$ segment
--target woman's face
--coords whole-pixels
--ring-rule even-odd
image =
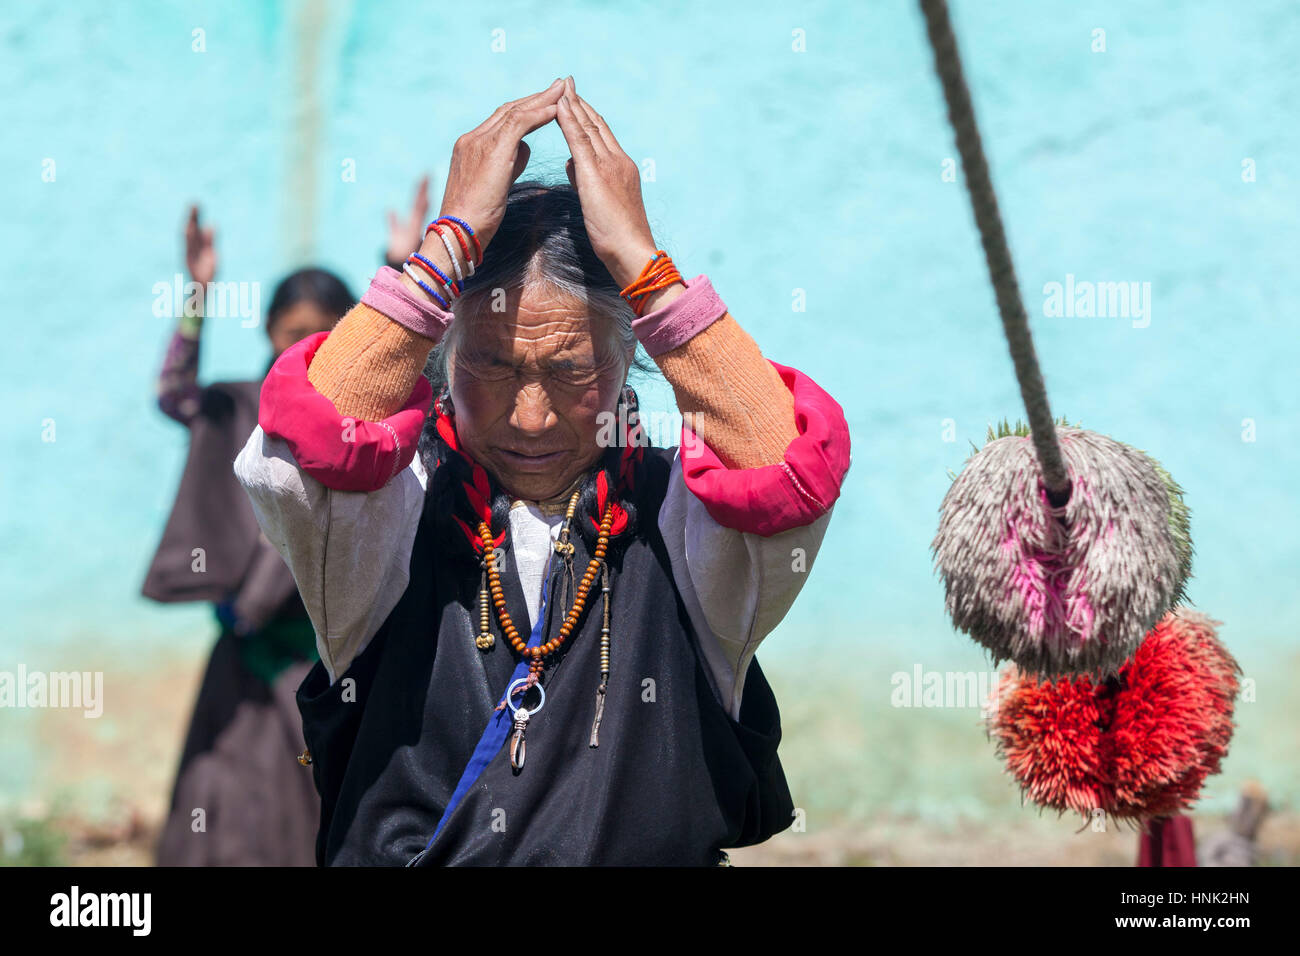
[[[306,300],[302,300],[287,308],[279,316],[268,332],[275,357],[300,340],[317,332],[331,330],[337,322],[339,318],[328,314],[316,303]]]
[[[597,442],[603,420],[601,412],[614,412],[631,356],[612,356],[601,361],[593,342],[593,329],[583,306],[557,299],[550,293],[527,286],[521,294],[508,300],[504,312],[483,311],[462,329],[448,368],[458,438],[468,454],[490,471],[513,497],[535,500],[555,497],[595,463],[604,450]]]

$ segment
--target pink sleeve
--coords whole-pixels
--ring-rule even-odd
[[[702,274],[690,280],[682,280],[687,291],[667,304],[632,321],[632,329],[648,354],[655,358],[682,345],[726,314],[727,309],[706,275]]]
[[[284,439],[301,469],[325,486],[334,490],[367,492],[380,489],[412,462],[433,395],[429,381],[421,375],[403,409],[379,422],[368,422],[340,415],[330,400],[319,393],[309,381],[306,373],[315,354],[329,332],[322,332],[306,337],[282,353],[269,372],[260,392],[259,425],[266,434]]]
[[[842,407],[810,378],[794,368],[771,362],[792,394],[798,435],[787,448],[782,462],[757,468],[728,470],[715,453],[684,424],[681,451],[685,484],[719,525],[767,537],[797,527],[808,525],[830,509],[840,493],[842,482],[850,464],[850,437]]]

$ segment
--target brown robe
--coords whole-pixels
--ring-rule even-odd
[[[258,640],[256,630],[271,622],[306,616],[290,570],[261,532],[247,496],[233,474],[233,461],[257,423],[260,381],[209,384],[202,390],[199,414],[190,422],[190,448],[177,495],[141,592],[159,602],[232,602],[242,633],[224,627],[211,656],[196,703],[177,771],[170,811],[157,848],[158,865],[312,865],[320,805],[310,774],[295,758],[306,748],[294,694],[312,661],[289,665],[269,684],[246,666],[242,642]]]
[[[161,866],[314,866],[315,842],[319,818],[319,801],[310,770],[296,762],[305,747],[295,691],[312,666],[306,661],[287,667],[270,686],[243,667],[236,637],[227,630],[216,645],[199,694],[175,786],[171,809],[158,842],[156,862]]]

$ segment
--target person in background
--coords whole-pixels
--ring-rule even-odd
[[[399,218],[391,209],[387,215],[389,239],[384,254],[385,262],[388,267],[400,270],[409,256],[420,249],[425,237],[425,227],[429,208],[428,189],[429,178],[426,174],[418,182],[408,215],[404,218]]]
[[[317,658],[314,631],[290,570],[260,531],[249,502],[232,471],[234,458],[256,425],[262,379],[199,385],[198,372],[202,315],[179,317],[157,383],[159,410],[190,430],[189,452],[177,495],[142,589],[144,596],[165,603],[204,601],[212,603],[220,629],[195,702],[173,786],[170,807],[156,850],[157,865],[312,865],[320,804],[311,780],[296,761],[305,748],[294,691]],[[285,277],[275,289],[265,319],[273,362],[290,346],[309,335],[330,329],[357,301],[342,280],[326,270],[306,267]],[[214,229],[201,225],[197,206],[191,208],[185,230],[186,265],[191,278],[206,290],[218,271]],[[421,242],[420,226],[427,211],[427,177],[418,185],[410,216],[405,222],[390,212],[386,259],[403,258]]]

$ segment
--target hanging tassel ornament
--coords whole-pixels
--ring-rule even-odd
[[[1128,661],[1151,627],[1182,598],[1193,555],[1183,491],[1157,461],[1139,450],[1095,432],[1062,425],[1056,429],[1057,443],[1071,476],[1072,491],[1066,504],[1054,507],[1043,485],[1029,429],[1004,425],[970,458],[942,501],[939,529],[932,546],[945,589],[947,609],[955,625],[989,650],[997,661],[1011,659],[1023,670],[1050,677],[1089,672],[1112,675]]]
[[[490,618],[488,606],[488,596],[487,561],[485,556],[480,562],[482,570],[478,600],[480,633],[475,639],[476,647],[481,650],[490,650],[494,645],[495,639],[490,629]]]
[[[1117,674],[1142,643],[1146,633],[1181,600],[1192,557],[1181,491],[1159,464],[1141,451],[1094,432],[1056,427],[957,46],[945,0],[919,0],[1013,366],[1029,422],[1026,436],[1004,435],[974,455],[943,499],[939,531],[932,546],[944,582],[947,609],[955,624],[1000,659],[1010,658],[1023,670],[1049,676],[1095,672],[1101,676]]]
[[[611,591],[608,564],[602,561],[602,580],[603,612],[600,653],[600,683],[597,690],[595,714],[589,744],[590,748],[597,748],[599,744],[598,732],[603,715],[610,669],[610,607]]]
[[[622,400],[625,409],[624,444],[619,466],[618,482],[621,487],[631,490],[635,488],[636,468],[643,460],[647,438],[639,420],[639,403],[635,390],[629,385],[625,385]],[[608,561],[601,560],[601,574],[603,605],[600,656],[600,681],[596,695],[596,705],[589,745],[593,749],[599,747],[599,728],[603,717],[611,666],[610,646],[611,642],[611,597],[612,591]],[[607,489],[604,473],[597,478],[598,508],[604,511]],[[618,512],[613,527],[625,528],[627,524],[626,512],[615,503]]]
[[[562,559],[564,570],[560,600],[560,606],[567,606],[575,588],[573,565],[575,547],[571,541],[572,523],[580,493],[575,492],[568,502],[564,519],[554,547],[555,553]]]
[[[1217,621],[1180,606],[1164,616],[1117,675],[1099,681],[1088,675],[1045,680],[1012,666],[1001,677],[994,698],[995,710],[988,718],[988,729],[1007,768],[1027,799],[1046,809],[1076,813],[1089,821],[1099,814],[1117,819],[1152,820],[1187,812],[1198,797],[1206,778],[1219,772],[1234,729],[1233,716],[1241,669],[1217,637]]]

